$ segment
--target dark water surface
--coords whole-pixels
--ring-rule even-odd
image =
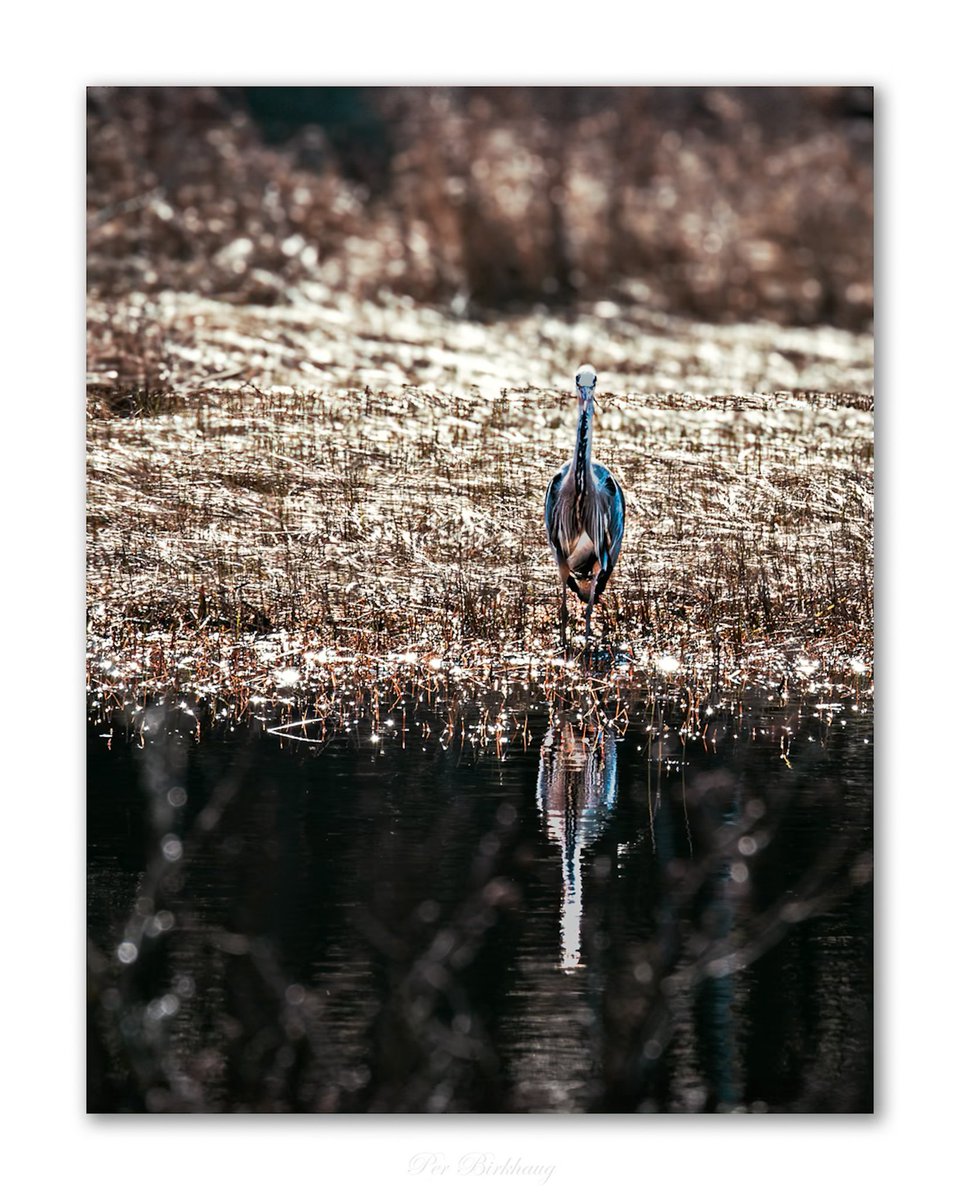
[[[649,1111],[864,1112],[872,1108],[872,718],[852,701],[746,696],[699,702],[694,725],[681,699],[587,710],[548,703],[534,688],[503,739],[478,704],[471,722],[402,709],[333,734],[318,722],[288,730],[305,742],[269,733],[269,720],[205,721],[173,703],[92,720],[88,750],[90,983],[89,1109],[96,1111],[552,1112]]]

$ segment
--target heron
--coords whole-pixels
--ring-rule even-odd
[[[597,375],[592,366],[585,364],[577,370],[578,422],[573,458],[553,477],[545,495],[544,518],[548,541],[557,563],[561,582],[561,637],[564,642],[568,617],[567,587],[586,605],[586,638],[589,643],[591,614],[613,571],[620,553],[624,529],[625,502],[622,488],[609,469],[591,459],[593,418]]]

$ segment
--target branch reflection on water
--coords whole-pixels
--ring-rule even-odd
[[[368,684],[340,671],[333,696],[313,693],[296,711],[234,722],[197,698],[114,709],[90,739],[91,1106],[99,1111],[717,1111],[866,1111],[871,1090],[871,717],[856,695],[827,690],[730,692],[624,679],[615,671],[468,677],[410,672]]]

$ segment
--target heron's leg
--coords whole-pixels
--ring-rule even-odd
[[[591,616],[595,601],[596,577],[595,574],[590,586],[590,596],[587,604],[586,613],[586,639],[588,643],[590,639],[590,624]]]
[[[567,594],[567,582],[569,575],[569,570],[563,562],[559,566],[561,590],[560,621],[560,641],[562,649],[566,649],[567,642],[566,637],[566,632],[568,621]]]

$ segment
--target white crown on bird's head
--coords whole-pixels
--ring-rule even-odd
[[[577,369],[575,382],[578,388],[595,388],[597,381],[597,376],[595,371],[591,365],[587,364],[583,364]]]

